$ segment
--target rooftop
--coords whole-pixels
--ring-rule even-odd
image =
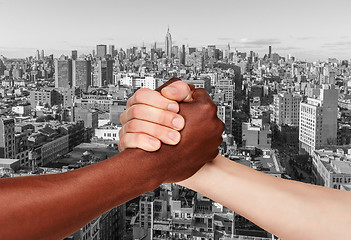
[[[12,164],[17,162],[18,161],[20,160],[18,159],[14,159],[0,158],[0,164]]]

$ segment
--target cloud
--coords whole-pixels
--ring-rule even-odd
[[[303,40],[301,41],[308,40],[316,38],[311,36],[310,36],[307,36],[303,37],[298,37],[295,39],[299,40]]]
[[[221,37],[216,39],[220,40],[218,41],[232,41],[235,39],[228,37]]]
[[[240,40],[239,43],[247,45],[259,46],[272,45],[279,44],[282,42],[278,39],[255,39],[255,40],[243,38],[243,39]]]
[[[322,45],[323,48],[340,49],[349,49],[351,46],[351,41],[340,41],[338,42],[326,43]]]

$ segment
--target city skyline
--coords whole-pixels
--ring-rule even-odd
[[[276,0],[258,1],[216,1],[215,5],[210,1],[179,1],[175,4],[159,0],[147,1],[117,1],[105,0],[97,2],[89,1],[78,1],[70,2],[66,0],[58,2],[50,2],[41,0],[27,1],[22,0],[8,1],[0,0],[0,8],[3,10],[0,19],[3,23],[0,45],[0,54],[9,57],[25,57],[34,55],[37,49],[44,49],[47,54],[53,53],[57,58],[62,54],[69,54],[71,50],[77,49],[79,53],[91,53],[97,44],[112,44],[118,48],[124,48],[144,45],[149,48],[155,42],[160,46],[164,47],[164,39],[169,25],[174,45],[188,45],[192,47],[200,47],[214,44],[220,47],[230,44],[232,49],[247,52],[251,50],[258,53],[262,56],[268,52],[268,46],[272,45],[273,51],[283,56],[290,54],[302,60],[314,61],[319,60],[325,60],[329,57],[335,57],[341,59],[351,59],[351,35],[344,31],[344,23],[351,22],[351,16],[347,12],[350,3],[344,0],[332,5],[328,0],[318,1],[314,0],[306,2],[301,0],[288,2]]]

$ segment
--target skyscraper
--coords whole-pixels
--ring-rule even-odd
[[[39,60],[40,58],[40,53],[38,49],[36,52],[36,59]]]
[[[172,38],[168,27],[167,33],[165,39],[165,52],[167,57],[170,58],[172,57]]]
[[[105,58],[105,57],[107,53],[107,46],[105,45],[97,45],[96,57],[99,58]]]
[[[338,101],[338,89],[335,89],[335,85],[321,85],[320,88],[312,89],[312,94],[305,101],[301,102],[300,107],[299,136],[300,148],[303,149],[310,154],[314,151],[328,145],[335,145],[337,138],[337,123]]]
[[[115,46],[113,45],[109,45],[109,50],[108,54],[110,54],[112,58],[115,56]]]
[[[185,45],[182,45],[182,53],[181,64],[185,65],[186,53],[185,49]]]
[[[40,56],[41,60],[44,60],[45,55],[44,50],[41,50],[41,55]]]
[[[65,60],[61,59],[56,59],[55,62],[55,88],[63,87],[64,88],[71,88],[72,86],[72,60],[70,59]]]
[[[113,68],[113,60],[101,60],[97,61],[94,67],[94,86],[102,87],[103,86],[107,86],[108,84],[112,84],[114,83]]]
[[[270,45],[269,48],[268,58],[271,58],[272,51],[272,47]]]
[[[78,54],[77,50],[72,50],[72,57],[71,55],[72,60],[76,60],[78,58]]]
[[[91,61],[83,60],[73,60],[72,63],[72,85],[78,87],[83,91],[87,91],[89,86],[91,85]]]

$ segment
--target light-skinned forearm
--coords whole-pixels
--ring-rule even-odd
[[[178,183],[184,186],[194,190],[218,202],[255,223],[266,230],[285,240],[312,240],[351,239],[351,234],[349,230],[351,226],[351,193],[349,192],[279,178],[257,171],[218,155],[211,163],[208,163],[190,178]]]
[[[162,182],[157,169],[154,169],[153,161],[160,161],[157,155],[147,154],[140,150],[127,150],[107,160],[68,173],[0,179],[0,205],[2,206],[0,222],[0,233],[1,239],[61,239],[71,234],[108,210],[155,188]]]

